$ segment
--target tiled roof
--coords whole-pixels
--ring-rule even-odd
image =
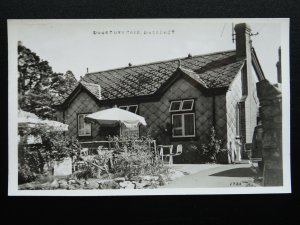
[[[77,84],[70,88],[71,89],[66,89],[66,90],[62,95],[56,96],[53,100],[53,105],[59,105],[63,103],[72,93],[78,85],[78,82]]]
[[[110,70],[91,73],[86,74],[82,79],[83,82],[98,84],[101,86],[101,95],[102,99],[113,99],[129,97],[142,96],[154,94],[171,76],[177,69],[180,63],[180,67],[183,72],[207,88],[217,88],[228,87],[243,64],[244,60],[237,60],[235,51],[226,51],[215,53],[195,56],[158,62]]]
[[[69,89],[66,89],[66,92],[65,92],[61,95],[55,97],[53,101],[53,105],[55,106],[61,105],[72,93],[76,88],[77,86],[81,84],[91,93],[98,99],[100,100],[101,98],[101,89],[100,85],[91,83],[83,82],[85,81],[79,81],[81,82],[76,82],[78,83]]]
[[[82,81],[79,82],[95,96],[100,100],[101,98],[101,92],[100,85],[92,83],[89,83]]]

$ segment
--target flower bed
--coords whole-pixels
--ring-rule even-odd
[[[40,189],[44,190],[61,189],[65,189],[69,190],[76,189],[126,189],[157,188],[158,186],[166,184],[170,179],[172,172],[169,167],[164,165],[160,158],[156,156],[149,148],[149,139],[144,138],[138,141],[140,141],[138,145],[128,145],[124,148],[120,148],[115,151],[102,150],[96,155],[86,158],[82,163],[81,169],[68,176],[62,177],[44,176],[44,179],[39,179],[34,182],[21,185],[19,185],[19,189]]]

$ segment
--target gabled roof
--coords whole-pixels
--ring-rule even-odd
[[[95,85],[100,85],[101,89],[101,100],[110,100],[146,96],[151,96],[158,92],[169,81],[170,81],[175,72],[179,70],[184,74],[206,89],[213,89],[228,88],[229,86],[244,63],[244,59],[237,59],[235,50],[202,55],[192,56],[157,62],[103,71],[90,73],[86,74],[80,81],[95,97],[99,99],[99,94]]]
[[[149,95],[153,94],[171,77],[178,67],[179,61],[181,69],[198,82],[199,82],[208,88],[213,88],[228,87],[243,64],[243,60],[236,61],[235,51],[226,51],[215,53],[195,56],[158,62],[110,70],[85,74],[82,81],[101,85],[101,91],[102,99],[115,99],[129,97]]]
[[[53,101],[54,102],[53,105],[56,106],[63,104],[73,92],[77,89],[81,87],[83,87],[91,94],[99,100],[101,100],[101,89],[100,85],[81,81],[79,82],[77,82],[77,84],[68,89],[65,90],[67,91],[62,94],[64,95],[56,96]]]
[[[69,96],[71,95],[78,85],[78,82],[77,84],[73,86],[69,89],[66,89],[64,93],[61,95],[54,97],[53,101],[53,105],[56,106],[56,105],[60,105],[65,102],[65,101],[68,97]]]
[[[81,84],[90,92],[98,99],[101,100],[101,92],[100,85],[92,83],[84,82],[85,81],[80,81]]]

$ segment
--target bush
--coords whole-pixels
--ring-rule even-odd
[[[134,178],[135,177],[149,175],[153,176],[157,176],[162,173],[166,173],[167,172],[162,161],[158,158],[156,159],[151,152],[148,152],[136,150],[137,151],[131,151],[122,153],[117,156],[116,157],[114,161],[114,165],[113,169],[115,178],[116,177],[126,177],[130,180]]]
[[[84,167],[83,172],[85,174],[86,178],[100,178],[105,175],[109,177],[110,177],[110,167],[111,167],[110,163],[113,156],[112,152],[108,150],[104,150],[100,151],[99,155],[92,156],[91,158],[87,159]]]
[[[205,161],[209,162],[213,162],[213,163],[217,162],[217,155],[221,148],[221,140],[216,138],[216,132],[213,126],[211,129],[211,130],[209,142],[208,144],[202,144],[202,153],[205,160]]]
[[[36,174],[32,172],[29,166],[25,164],[26,165],[19,165],[18,168],[18,183],[21,184],[34,181],[36,178]]]
[[[101,150],[98,155],[93,156],[86,159],[85,164],[82,170],[76,176],[80,178],[100,178],[104,179],[111,178],[124,177],[128,180],[132,180],[139,179],[138,177],[147,175],[152,176],[156,176],[160,177],[160,183],[164,183],[161,177],[168,178],[168,168],[164,166],[164,163],[160,160],[159,156],[156,157],[153,151],[149,148],[149,141],[153,140],[149,137],[143,137],[139,139],[135,139],[134,137],[119,137],[115,136],[111,137],[109,135],[108,140],[113,141],[112,145],[116,150],[113,152],[109,150]],[[162,174],[165,176],[160,176]]]
[[[72,158],[80,154],[80,147],[79,143],[75,138],[71,138],[63,134],[63,132],[52,131],[42,126],[31,129],[22,130],[18,131],[25,140],[30,135],[41,138],[42,142],[41,144],[27,145],[24,143],[19,144],[18,152],[18,162],[20,165],[20,180],[29,180],[22,178],[24,174],[24,170],[27,174],[42,174],[45,172],[44,169],[46,166],[49,170],[53,170],[53,162],[61,160],[66,157],[70,157]]]
[[[110,170],[114,177],[125,177],[130,180],[135,178],[134,177],[147,175],[156,176],[163,174],[168,175],[168,168],[165,167],[159,156],[155,156],[154,152],[149,148],[149,141],[153,140],[149,137],[143,137],[139,139],[132,138],[127,140],[126,147],[119,147],[119,153],[114,154],[113,159],[113,164]],[[116,146],[120,146],[117,143],[120,140],[124,140],[121,138],[115,137],[110,140],[114,140],[116,143]],[[105,160],[102,163],[102,164],[106,162],[107,158],[104,157]]]
[[[173,157],[173,160],[175,164],[187,164],[204,163],[203,160],[202,153],[202,149],[197,146],[197,142],[189,142],[185,143],[180,143],[183,147],[183,151],[181,155],[179,156]],[[173,152],[175,152],[177,147],[175,143],[174,147]]]
[[[230,151],[226,149],[222,149],[217,153],[216,158],[218,163],[225,164],[230,164],[231,162]]]
[[[216,163],[217,161],[217,156],[219,151],[220,153],[222,141],[221,140],[216,138],[216,133],[214,127],[212,127],[211,130],[210,135],[209,133],[208,143],[202,143],[197,141],[185,143],[182,143],[184,151],[183,152],[179,157],[174,157],[174,163],[181,163],[185,164],[196,163]]]

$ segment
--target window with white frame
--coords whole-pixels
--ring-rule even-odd
[[[136,114],[138,109],[138,105],[125,105],[123,106],[119,106],[120,109],[126,110]]]
[[[189,99],[187,100],[179,100],[171,101],[169,111],[171,112],[172,124],[172,136],[175,137],[195,137],[195,114],[193,110],[194,108],[194,99]]]
[[[78,114],[77,118],[78,128],[78,136],[82,136],[80,137],[87,136],[91,136],[92,134],[91,127],[91,123],[86,123],[84,120],[84,118],[89,114]]]
[[[169,110],[171,112],[188,111],[194,110],[193,109],[194,103],[194,99],[189,99],[187,100],[182,100],[178,101],[180,100],[171,101],[170,107]]]

